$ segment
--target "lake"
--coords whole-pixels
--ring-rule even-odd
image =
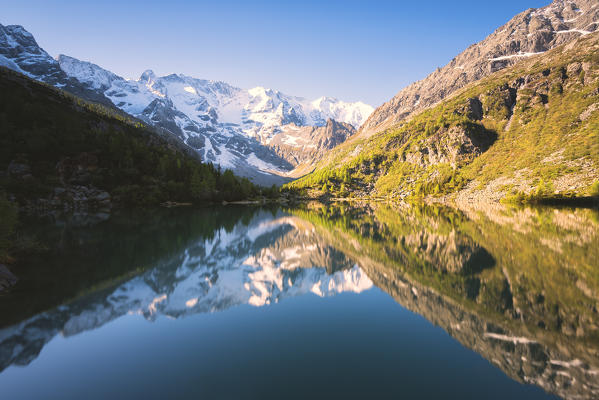
[[[342,203],[327,205],[312,203],[293,208],[227,205],[193,209],[166,209],[94,215],[71,215],[24,222],[23,232],[48,248],[22,258],[13,270],[20,282],[0,297],[0,396],[4,399],[54,399],[157,398],[256,399],[321,398],[496,399],[599,398],[599,212],[590,209],[489,207],[462,211],[440,206]]]

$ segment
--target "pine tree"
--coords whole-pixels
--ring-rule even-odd
[[[190,183],[190,191],[193,198],[197,200],[202,199],[204,190],[203,189],[202,178],[200,174],[196,168],[193,172]]]

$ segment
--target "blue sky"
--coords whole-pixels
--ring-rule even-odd
[[[453,1],[314,1],[310,0],[278,1],[198,1],[182,0],[160,1],[100,1],[0,0],[0,24],[21,24],[33,34],[41,46],[53,56],[63,53],[84,60],[91,61],[122,76],[136,78],[146,69],[153,69],[157,74],[182,73],[200,78],[220,80],[245,88],[264,86],[280,90],[288,94],[314,98],[324,95],[350,101],[361,100],[376,106],[389,99],[403,87],[442,66],[471,44],[481,40],[516,14],[528,8],[547,5],[551,0]]]

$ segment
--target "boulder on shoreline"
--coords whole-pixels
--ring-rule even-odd
[[[0,265],[0,292],[2,292],[13,286],[17,283],[18,279],[5,265],[1,264]]]

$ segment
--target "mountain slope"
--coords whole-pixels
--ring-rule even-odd
[[[329,118],[358,127],[372,110],[370,106],[360,103],[346,103],[330,98],[322,98],[312,101],[286,95],[278,91],[259,87],[248,90],[237,88],[223,82],[210,81],[174,74],[158,78],[151,70],[145,71],[137,81],[125,80],[91,63],[84,62],[62,55],[57,59],[61,67],[66,73],[91,89],[101,92],[119,108],[150,123],[167,129],[177,135],[184,142],[198,151],[203,159],[244,174],[254,169],[281,174],[288,172],[296,165],[297,154],[272,151],[272,139],[283,131],[295,141],[306,142],[309,136],[301,137],[301,131],[294,131],[292,127],[324,127]],[[295,150],[301,152],[322,154],[320,147],[314,146],[308,141]]]
[[[273,136],[269,141],[269,145],[274,149],[276,153],[287,159],[297,169],[298,166],[308,166],[320,160],[324,155],[326,150],[330,150],[342,143],[350,137],[355,134],[356,130],[351,124],[338,122],[330,118],[324,126],[298,126],[294,124],[289,124],[283,127],[281,131]]]
[[[63,71],[57,61],[52,58],[49,54],[39,47],[33,36],[22,27],[17,25],[12,25],[4,26],[0,24],[0,65],[24,74],[29,77],[60,88],[74,94],[87,100],[97,102],[111,107],[113,103],[102,94],[88,89],[77,80],[70,77]]]
[[[210,81],[177,74],[158,77],[149,69],[136,80],[127,80],[94,64],[63,55],[54,60],[36,44],[34,37],[19,25],[0,26],[0,65],[25,74],[33,78],[63,89],[85,99],[116,107],[150,124],[168,130],[181,141],[197,151],[203,161],[214,163],[248,177],[261,184],[268,185],[288,180],[285,176],[297,165],[296,151],[302,154],[299,158],[303,160],[306,155],[322,156],[327,147],[311,146],[309,129],[296,131],[291,127],[325,127],[330,119],[343,124],[349,124],[354,129],[360,126],[372,111],[372,107],[361,102],[349,103],[326,97],[311,101],[261,87],[246,90],[235,87],[223,82]],[[292,154],[287,151],[275,151],[271,142],[275,136],[284,131],[294,142],[307,144],[294,147]],[[326,133],[332,135],[326,141],[338,142],[340,138],[347,137],[347,127],[336,124],[340,132],[323,129],[320,136]],[[310,165],[316,160],[308,159]]]
[[[313,188],[315,196],[331,190],[335,195],[383,196],[397,197],[453,194],[460,192],[456,199],[467,202],[496,200],[513,193],[545,197],[558,193],[565,196],[589,196],[599,189],[599,164],[599,32],[582,37],[569,44],[528,59],[472,84],[438,105],[415,116],[397,127],[368,138],[356,138],[341,145],[319,164],[315,172],[291,184],[291,188]]]
[[[257,193],[258,189],[246,179],[237,179],[230,170],[222,173],[210,164],[201,163],[194,151],[174,139],[171,134],[146,126],[140,121],[97,103],[89,103],[63,91],[33,80],[19,73],[0,67],[0,93],[11,93],[0,98],[0,195],[6,193],[23,206],[33,208],[37,211],[47,211],[53,209],[108,208],[115,203],[155,205],[167,200],[184,201],[219,199],[243,199]]]
[[[599,27],[599,2],[595,0],[556,0],[544,8],[526,10],[495,31],[484,40],[469,47],[444,67],[438,69],[424,79],[408,86],[389,101],[376,109],[360,129],[361,134],[368,136],[391,127],[401,121],[441,101],[469,83],[480,79],[529,57],[549,50],[583,35],[596,31]]]

